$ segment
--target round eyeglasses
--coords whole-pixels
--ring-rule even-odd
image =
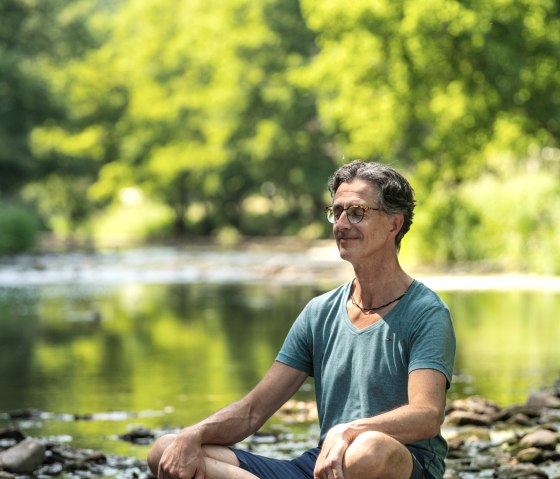
[[[338,221],[343,212],[346,212],[348,221],[353,224],[357,224],[361,222],[367,210],[372,210],[381,211],[381,208],[375,208],[362,205],[352,205],[345,208],[339,205],[329,206],[325,207],[325,211],[327,216],[328,221],[333,224]]]

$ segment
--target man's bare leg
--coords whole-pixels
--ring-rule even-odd
[[[413,465],[411,454],[405,446],[386,434],[375,432],[367,432],[359,435],[346,451],[343,469],[345,479],[408,479],[412,473]]]
[[[205,461],[206,465],[206,473],[208,479],[258,479],[256,476],[249,472],[244,470],[239,467],[239,462],[236,456],[229,448],[221,446],[204,446],[203,450],[206,457]]]
[[[205,457],[206,473],[206,479],[258,479],[254,475],[240,468],[236,455],[228,448],[222,446],[203,446],[202,449]],[[166,448],[174,441],[176,434],[170,434],[162,436],[158,439],[149,452],[148,457],[148,465],[150,469],[155,476],[158,474],[159,462]]]

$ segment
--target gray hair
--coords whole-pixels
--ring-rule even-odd
[[[390,166],[374,162],[365,162],[358,159],[338,168],[329,180],[328,187],[333,198],[341,183],[350,183],[355,179],[367,181],[377,188],[378,194],[378,207],[387,214],[403,214],[404,222],[395,240],[397,252],[400,248],[401,241],[412,225],[415,204],[414,191],[407,179]]]

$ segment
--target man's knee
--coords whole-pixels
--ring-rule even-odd
[[[360,434],[354,441],[348,449],[345,456],[344,467],[345,478],[349,479],[372,478],[400,478],[404,477],[408,478],[412,469],[412,460],[410,454],[405,446],[389,436],[383,433],[372,431]]]
[[[166,449],[174,440],[178,436],[175,434],[167,434],[158,438],[151,448],[148,453],[147,460],[148,465],[153,475],[157,477],[159,465],[160,460],[163,454]]]
[[[159,465],[162,456],[165,450],[170,446],[177,436],[177,434],[166,434],[157,439],[151,448],[148,453],[147,460],[148,465],[153,475],[157,477],[158,473]],[[228,447],[208,445],[202,447],[203,455],[207,458],[225,464],[236,466],[240,466],[236,456]]]

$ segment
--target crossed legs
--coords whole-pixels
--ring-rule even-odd
[[[413,463],[411,454],[407,448],[396,440],[385,434],[377,432],[365,432],[358,436],[347,450],[344,458],[343,471],[345,479],[410,479],[413,469]],[[203,447],[206,469],[206,479],[256,479],[256,476],[240,468],[236,455],[228,447],[207,445]],[[148,464],[153,474],[157,477],[159,461],[163,453],[175,438],[175,434],[169,434],[159,438],[150,451],[148,457]]]

